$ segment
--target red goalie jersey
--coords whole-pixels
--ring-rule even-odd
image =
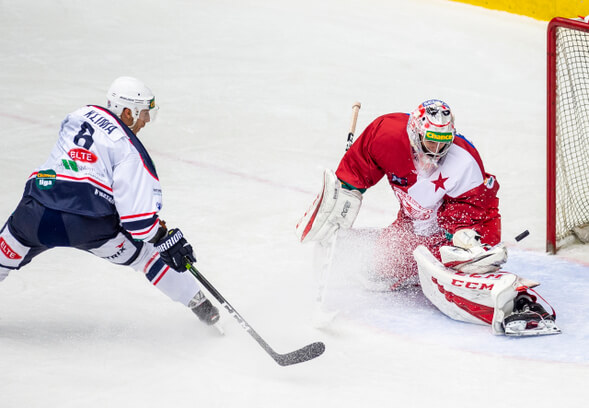
[[[374,185],[385,175],[399,201],[401,208],[393,226],[402,226],[417,244],[427,244],[438,257],[437,247],[448,242],[444,238],[446,232],[452,234],[461,228],[473,228],[481,235],[483,243],[494,245],[501,240],[501,228],[497,194],[499,186],[494,176],[486,173],[481,159],[475,147],[461,135],[456,135],[446,154],[433,170],[425,171],[418,168],[414,150],[411,145],[407,130],[409,115],[402,113],[393,113],[379,117],[370,124],[343,157],[336,172],[337,176],[344,184],[362,191]],[[405,252],[415,246],[405,240]]]

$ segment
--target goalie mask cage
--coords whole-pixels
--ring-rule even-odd
[[[586,20],[556,17],[548,24],[547,105],[547,251],[553,253],[568,242],[579,240],[586,242],[589,234],[589,24]]]

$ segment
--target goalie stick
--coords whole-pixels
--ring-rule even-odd
[[[333,260],[337,238],[339,231],[337,229],[331,239],[324,243],[316,243],[321,250],[323,259],[319,268],[319,283],[317,299],[317,307],[313,319],[315,328],[323,328],[330,324],[339,312],[337,311],[328,311],[324,310],[323,304],[326,287]],[[356,101],[352,106],[352,117],[347,139],[345,150],[347,152],[353,144],[357,121],[362,102]]]
[[[361,103],[359,102],[355,102],[352,107],[353,111],[353,115],[349,133],[348,134],[346,146],[346,152],[350,148],[353,143],[355,129],[358,116],[359,110],[361,107]]]
[[[281,366],[287,366],[304,362],[315,358],[321,355],[325,350],[325,345],[321,342],[316,342],[289,353],[281,354],[273,350],[268,344],[227,301],[205,277],[185,258],[186,267],[192,274],[205,288],[225,309],[230,315],[234,317],[241,327],[248,332],[265,351]]]

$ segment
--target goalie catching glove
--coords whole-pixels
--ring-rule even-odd
[[[185,257],[192,263],[196,262],[192,247],[183,236],[182,232],[178,229],[169,229],[162,239],[155,243],[155,246],[159,253],[161,258],[165,263],[178,272],[182,272],[186,271],[186,263],[184,260]]]
[[[507,251],[504,245],[501,243],[495,246],[486,245],[481,243],[481,236],[474,229],[462,229],[457,231],[453,236],[453,246],[441,246],[440,251],[441,260],[444,266],[466,273],[488,273],[498,271],[507,260]]]
[[[350,228],[353,224],[357,216],[361,206],[362,200],[362,194],[356,190],[349,190],[342,188],[341,183],[332,170],[328,169],[324,171],[324,177],[323,188],[310,207],[296,226],[296,234],[301,242],[318,241],[320,242],[329,240],[339,228]]]

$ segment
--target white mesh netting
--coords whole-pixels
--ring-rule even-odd
[[[556,35],[556,179],[556,240],[562,240],[573,234],[582,239],[584,231],[589,231],[589,33],[559,26]]]

